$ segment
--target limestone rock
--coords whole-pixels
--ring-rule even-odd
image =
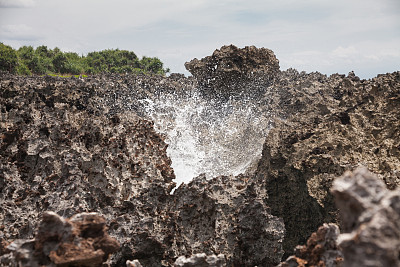
[[[244,48],[238,48],[232,44],[228,46],[224,46],[219,49],[215,50],[213,54],[202,59],[201,60],[195,59],[185,63],[186,68],[199,82],[204,88],[214,89],[213,92],[220,92],[231,93],[237,91],[241,87],[243,82],[256,78],[265,76],[270,78],[276,75],[279,71],[279,62],[271,50],[264,48],[257,48],[254,46],[247,46]]]
[[[127,260],[126,265],[128,267],[143,267],[139,261],[137,260],[132,260],[134,261]]]
[[[177,249],[181,255],[191,255],[196,253],[219,254],[225,254],[227,266],[272,266],[279,263],[283,253],[282,242],[285,232],[284,225],[281,219],[271,215],[269,209],[265,204],[263,200],[266,196],[264,191],[249,181],[249,177],[241,175],[236,177],[221,176],[208,180],[203,176],[198,177],[188,184],[181,185],[175,192],[175,199],[174,210],[178,211],[176,226],[180,237],[179,241],[180,245]]]
[[[281,263],[278,267],[293,267],[318,266],[335,267],[342,266],[343,258],[342,252],[340,250],[337,245],[337,240],[340,232],[338,226],[334,224],[325,224],[318,228],[317,232],[314,232],[307,241],[306,245],[300,245],[296,247],[294,256],[290,256],[286,261]]]
[[[289,256],[297,244],[304,244],[311,233],[325,222],[337,222],[337,210],[329,190],[333,181],[347,170],[351,170],[362,164],[375,173],[391,190],[400,184],[400,138],[399,134],[400,124],[399,94],[400,90],[400,72],[382,75],[370,80],[360,80],[351,73],[347,76],[341,75],[333,75],[329,77],[319,74],[304,74],[291,70],[281,73],[273,88],[265,94],[271,100],[271,104],[284,120],[276,120],[274,126],[269,132],[264,145],[262,156],[253,180],[264,185],[267,192],[266,205],[270,207],[272,214],[284,219],[286,233],[284,244],[285,255]]]
[[[332,192],[335,197],[335,201],[338,207],[343,227],[343,232],[338,239],[338,244],[342,249],[344,256],[344,267],[366,266],[370,267],[375,266],[389,267],[390,266],[400,266],[399,252],[400,248],[400,188],[393,191],[387,190],[385,184],[375,175],[371,173],[365,168],[359,168],[353,172],[347,172],[340,178],[334,181]]]
[[[289,256],[297,244],[305,243],[312,232],[325,222],[337,221],[337,210],[329,190],[334,180],[346,170],[353,169],[361,163],[377,174],[387,187],[394,190],[400,183],[400,96],[400,72],[382,75],[370,80],[361,80],[353,74],[328,76],[317,73],[300,73],[295,70],[279,71],[279,64],[271,50],[250,48],[240,49],[230,46],[216,51],[211,57],[186,64],[196,78],[177,75],[169,77],[138,75],[98,75],[82,79],[32,76],[22,77],[0,73],[0,255],[10,255],[9,250],[18,251],[21,259],[31,260],[32,240],[38,228],[43,211],[51,211],[63,217],[69,217],[81,212],[96,212],[103,214],[111,236],[121,244],[121,248],[110,256],[109,264],[113,266],[122,266],[135,259],[145,266],[172,266],[179,256],[203,253],[210,255],[224,254],[228,265],[245,266],[270,266],[279,263],[284,252]],[[165,137],[155,131],[153,123],[146,118],[145,99],[153,100],[164,94],[192,96],[198,87],[216,100],[215,105],[224,105],[225,97],[234,95],[234,101],[250,100],[257,104],[257,112],[273,122],[267,126],[262,157],[246,175],[217,177],[210,180],[200,177],[188,185],[184,185],[171,195],[175,176],[166,149]],[[233,143],[241,149],[240,142],[247,140],[244,133],[241,139]]]
[[[226,266],[224,255],[221,254],[217,256],[216,255],[212,255],[208,256],[204,253],[199,253],[187,258],[184,256],[179,257],[175,262],[174,266],[179,267],[222,267]]]
[[[141,118],[135,113],[126,109],[117,114],[108,111],[119,101],[107,96],[107,91],[111,90],[119,80],[103,80],[104,77],[94,77],[88,80],[68,79],[41,77],[23,77],[11,76],[1,78],[0,103],[1,111],[0,148],[0,221],[2,225],[0,236],[2,242],[11,242],[17,239],[31,239],[39,224],[41,214],[45,211],[52,211],[61,216],[71,216],[77,213],[95,211],[103,214],[110,228],[109,233],[120,242],[121,248],[111,259],[112,264],[121,265],[133,257],[146,257],[145,263],[161,262],[165,252],[164,244],[170,235],[171,217],[167,207],[170,192],[174,186],[174,172],[170,166],[171,161],[166,154],[167,147],[162,136],[156,133],[151,122]],[[97,82],[101,85],[95,89]]]
[[[42,266],[102,266],[103,262],[107,261],[109,255],[119,249],[119,243],[108,235],[104,217],[94,213],[83,213],[77,214],[69,219],[65,219],[52,212],[45,212],[34,240],[16,240],[7,247],[11,255],[5,255],[0,258],[0,263],[12,266],[25,266],[29,267]]]

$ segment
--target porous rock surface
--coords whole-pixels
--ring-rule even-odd
[[[195,77],[186,78],[176,74],[169,77],[137,75],[100,75],[82,79],[49,77],[20,77],[2,73],[0,81],[0,254],[6,253],[8,244],[16,240],[33,238],[43,212],[51,210],[60,216],[69,217],[81,212],[97,212],[105,218],[111,236],[117,239],[122,247],[108,259],[111,266],[121,266],[136,261],[144,266],[172,266],[178,257],[205,253],[209,256],[223,254],[228,266],[269,266],[278,264],[283,254],[290,256],[297,244],[304,244],[312,232],[325,222],[337,221],[337,211],[329,189],[333,181],[345,171],[362,164],[375,173],[392,190],[400,184],[400,72],[382,75],[370,80],[362,80],[353,74],[328,76],[317,73],[300,73],[292,69],[280,72],[278,62],[271,50],[251,48],[239,49],[231,46],[217,50],[212,57],[187,65]],[[259,100],[260,111],[276,119],[266,138],[261,159],[246,175],[217,177],[208,181],[200,176],[191,183],[180,187],[171,195],[174,176],[163,135],[156,133],[142,106],[143,99],[152,99],[163,93],[184,94],[194,88],[211,89],[209,96],[222,97],[216,90],[223,91],[224,97],[232,93],[239,100],[238,91],[243,84],[252,85],[245,90]],[[219,68],[210,68],[215,63],[221,64]]]
[[[371,173],[365,168],[359,168],[353,172],[347,172],[341,177],[335,180],[332,189],[336,204],[340,213],[342,232],[338,239],[338,245],[342,249],[345,261],[344,260],[343,267],[368,266],[366,267],[380,266],[384,267],[395,266],[400,266],[400,260],[399,256],[400,246],[400,189],[389,191],[383,181],[378,179],[377,176]]]
[[[254,46],[247,46],[244,48],[239,48],[233,45],[223,46],[219,49],[215,50],[212,55],[199,60],[196,58],[184,64],[186,68],[197,80],[200,86],[214,94],[216,93],[229,94],[236,92],[242,92],[244,88],[260,80],[268,80],[274,77],[279,71],[279,62],[272,50],[265,48],[257,48]]]
[[[118,267],[136,261],[144,266],[172,266],[179,256],[205,252],[209,255],[225,253],[227,264],[235,266],[252,265],[271,265],[278,264],[283,253],[282,244],[284,229],[282,220],[272,215],[261,199],[266,196],[256,187],[248,189],[247,182],[250,177],[219,177],[212,183],[200,178],[187,189],[179,188],[174,195],[169,194],[174,186],[174,173],[170,166],[171,162],[166,153],[165,138],[155,132],[152,123],[141,117],[138,100],[157,94],[146,87],[152,82],[168,91],[181,77],[166,78],[154,77],[94,76],[88,79],[66,79],[54,77],[21,77],[3,74],[1,81],[1,150],[0,154],[1,184],[1,228],[2,254],[6,251],[7,244],[19,239],[33,238],[43,212],[51,211],[61,216],[68,217],[80,212],[97,212],[105,217],[111,236],[116,238],[122,247],[110,257],[109,264]],[[129,96],[132,105],[123,105]]]
[[[10,242],[16,239],[25,239],[32,238],[41,214],[45,211],[52,211],[62,216],[68,217],[80,212],[97,212],[103,215],[106,219],[110,234],[120,242],[121,247],[111,260],[112,264],[120,265],[130,258],[146,258],[145,264],[154,265],[159,264],[165,253],[164,245],[173,232],[168,207],[169,193],[174,186],[174,173],[170,166],[170,161],[165,152],[167,147],[162,137],[154,131],[152,123],[141,118],[131,112],[116,114],[104,115],[109,107],[96,100],[95,83],[75,79],[69,80],[55,78],[3,76],[1,82],[1,124],[0,177],[1,203],[0,207],[1,239]],[[104,94],[117,82],[112,80],[96,93]]]
[[[119,245],[117,241],[109,236],[107,232],[106,222],[103,217],[95,213],[79,213],[68,219],[64,219],[53,212],[44,212],[38,230],[34,239],[30,240],[17,240],[10,244],[7,248],[10,252],[0,257],[0,264],[10,266],[28,267],[51,266],[98,266],[107,261],[109,255],[119,249]]]
[[[299,267],[314,266],[337,267],[342,266],[343,260],[343,256],[341,251],[338,247],[337,240],[340,233],[339,228],[336,224],[329,223],[331,224],[324,224],[319,227],[317,231],[311,234],[305,245],[300,245],[296,247],[294,255],[287,258],[286,261],[282,262],[278,267]]]
[[[328,192],[333,180],[347,170],[351,170],[362,164],[375,173],[391,190],[400,184],[400,103],[400,72],[378,76],[370,80],[361,80],[352,73],[347,76],[341,75],[332,75],[328,77],[317,73],[305,74],[289,70],[281,73],[280,82],[273,85],[266,95],[271,96],[271,104],[284,120],[277,120],[267,136],[260,161],[253,180],[258,184],[265,186],[268,196],[265,200],[274,215],[284,219],[286,234],[283,246],[287,257],[298,244],[304,244],[311,233],[325,222],[337,222],[337,214],[332,195]]]
[[[221,254],[217,256],[215,255],[208,256],[204,253],[199,253],[187,258],[184,256],[179,257],[176,261],[175,260],[174,266],[179,267],[221,267],[226,266],[226,262],[224,257],[225,256]]]
[[[297,246],[293,255],[278,266],[282,267],[323,266],[330,267],[383,266],[381,267],[400,266],[399,252],[400,248],[400,211],[399,207],[400,193],[399,187],[392,191],[388,190],[384,182],[364,167],[359,167],[352,172],[347,171],[333,182],[332,191],[340,216],[341,234],[337,225],[333,224],[325,224],[312,234],[305,245]]]
[[[187,255],[202,252],[209,254],[224,254],[227,260],[227,265],[242,266],[274,266],[283,255],[282,242],[285,231],[283,221],[279,218],[271,215],[269,209],[262,200],[267,197],[262,189],[254,185],[249,185],[249,176],[240,175],[235,177],[231,176],[221,176],[208,180],[203,176],[199,176],[188,184],[183,184],[175,191],[176,199],[173,210],[178,211],[177,228],[184,239],[186,246],[182,247],[182,254]]]

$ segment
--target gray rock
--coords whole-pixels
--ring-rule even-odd
[[[184,256],[179,257],[176,261],[175,260],[174,266],[179,267],[222,267],[226,266],[226,263],[224,255],[220,254],[218,256],[214,255],[207,256],[205,253],[200,253],[192,256],[188,258]]]
[[[394,266],[400,266],[399,252],[400,250],[400,188],[393,191],[387,190],[385,184],[375,175],[371,173],[365,168],[359,168],[353,172],[347,172],[340,178],[335,181],[332,188],[332,192],[335,198],[343,224],[343,232],[338,239],[338,243],[344,254],[344,267],[366,266],[370,267],[375,266],[385,267]]]
[[[126,263],[126,267],[143,267],[139,261],[137,260],[132,260],[134,261],[127,260]]]

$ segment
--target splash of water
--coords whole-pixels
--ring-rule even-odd
[[[197,175],[204,174],[209,178],[221,175],[237,175],[244,172],[260,158],[263,144],[271,123],[269,114],[261,110],[258,102],[250,97],[220,100],[203,97],[195,90],[189,94],[161,94],[153,99],[147,99],[140,101],[146,114],[155,124],[156,130],[166,135],[166,141],[169,145],[167,153],[172,160],[172,164],[177,178],[175,183],[188,182]]]

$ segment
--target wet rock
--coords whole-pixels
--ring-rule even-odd
[[[339,210],[342,224],[342,233],[338,239],[338,244],[342,250],[344,255],[344,262],[343,266],[400,266],[399,252],[400,248],[400,188],[393,191],[387,190],[385,184],[375,175],[371,173],[365,168],[359,168],[352,172],[347,172],[341,177],[333,182],[332,192],[335,197],[335,201]]]
[[[174,266],[179,267],[221,267],[226,266],[225,257],[221,254],[217,256],[215,255],[208,256],[204,253],[200,253],[192,256],[188,258],[184,256],[179,257],[175,262]]]
[[[53,212],[45,212],[40,223],[38,232],[33,240],[16,240],[6,248],[10,251],[10,255],[3,255],[0,259],[1,265],[18,266],[27,266],[31,267],[38,266],[102,266],[103,262],[107,261],[109,255],[119,249],[119,243],[108,235],[104,217],[94,213],[83,213],[77,214],[69,219],[65,219]]]

